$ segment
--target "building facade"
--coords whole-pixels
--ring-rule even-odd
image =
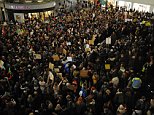
[[[6,15],[5,11],[5,8],[3,0],[0,0],[0,21],[5,21],[6,18],[5,13]]]
[[[14,21],[23,22],[27,19],[31,18],[31,19],[35,18],[39,18],[43,20],[44,20],[50,16],[54,15],[54,9],[56,5],[56,2],[52,1],[44,2],[40,1],[34,2],[25,2],[25,1],[21,3],[21,1],[19,1],[19,4],[17,1],[12,3],[8,2],[5,2],[5,9],[8,16],[8,20],[11,21],[11,20]]]
[[[97,1],[104,3],[107,2],[108,4],[112,4],[114,7],[117,6],[125,8],[128,10],[132,9],[145,12],[154,12],[154,0],[117,0],[60,0],[57,2],[53,0],[5,0],[5,4],[3,1],[4,0],[0,0],[0,21],[8,21],[12,20],[15,21],[23,22],[28,18],[41,18],[43,21],[51,15],[53,15],[57,12],[55,12],[55,8],[58,6],[59,2],[63,2],[68,3],[68,6],[70,6],[77,3],[77,1],[89,1],[94,3]],[[104,5],[106,5],[105,3]]]

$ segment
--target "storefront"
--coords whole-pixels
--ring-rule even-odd
[[[150,5],[143,4],[135,3],[133,5],[133,9],[134,9],[140,12],[149,12],[150,10]]]
[[[86,0],[92,3],[96,4],[100,3],[102,7],[105,7],[107,3],[108,6],[113,5],[115,8],[116,4],[116,0]]]
[[[119,4],[117,4],[119,8],[124,8],[128,10],[130,10],[132,7],[132,2],[120,1],[116,2]]]
[[[154,1],[152,0],[115,0],[117,1],[117,5],[120,7],[127,8],[127,10],[131,9],[142,12],[154,12],[153,8],[154,10]]]
[[[116,6],[116,0],[108,0],[108,5],[113,4],[111,5]]]
[[[35,4],[21,4],[7,3],[6,2],[5,7],[7,10],[9,20],[17,21],[20,22],[24,22],[25,20],[30,18],[31,19],[37,18],[38,20],[38,18],[43,20],[44,21],[49,18],[49,16],[55,15],[53,14],[55,13],[54,9],[56,5],[56,3],[54,2],[47,2],[49,3]]]
[[[107,3],[108,6],[113,5],[115,8],[116,4],[116,0],[99,0],[103,8],[104,7],[105,7]]]

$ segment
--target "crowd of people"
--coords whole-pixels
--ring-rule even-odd
[[[153,44],[154,40],[153,26],[150,20],[153,14],[133,11],[128,11],[110,8],[111,9],[102,9],[98,6],[96,7],[82,8],[68,12],[64,10],[62,12],[58,12],[57,16],[51,16],[48,22],[44,22],[39,19],[30,19],[25,21],[25,23],[13,22],[2,26],[2,34],[0,40],[0,115],[80,115],[154,115],[154,84],[154,67],[153,63],[154,59],[153,55],[154,51]]]

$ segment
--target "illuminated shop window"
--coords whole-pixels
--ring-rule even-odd
[[[132,6],[132,3],[131,2],[119,1],[118,4],[119,7],[122,7],[128,9],[126,10],[130,10]]]
[[[25,0],[26,3],[31,3],[33,1],[31,0]]]
[[[14,0],[14,2],[20,2],[20,0]]]
[[[150,5],[141,4],[135,3],[133,5],[133,9],[134,9],[140,12],[149,12],[150,10]]]
[[[43,2],[43,0],[37,0],[37,2]]]
[[[108,5],[113,4],[111,5],[116,6],[116,0],[108,0]]]

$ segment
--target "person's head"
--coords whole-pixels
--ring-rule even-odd
[[[36,115],[32,112],[31,112],[27,115]]]
[[[61,111],[62,109],[61,105],[59,104],[57,104],[55,108],[55,111]]]
[[[79,105],[83,102],[83,98],[80,96],[77,100],[77,104],[79,104]]]
[[[53,109],[53,104],[49,101],[48,100],[47,107],[49,109]]]
[[[120,104],[117,110],[117,114],[122,114],[126,113],[126,107],[125,106],[121,104],[121,106]]]
[[[150,103],[151,108],[154,108],[154,99],[152,99],[151,98]]]

